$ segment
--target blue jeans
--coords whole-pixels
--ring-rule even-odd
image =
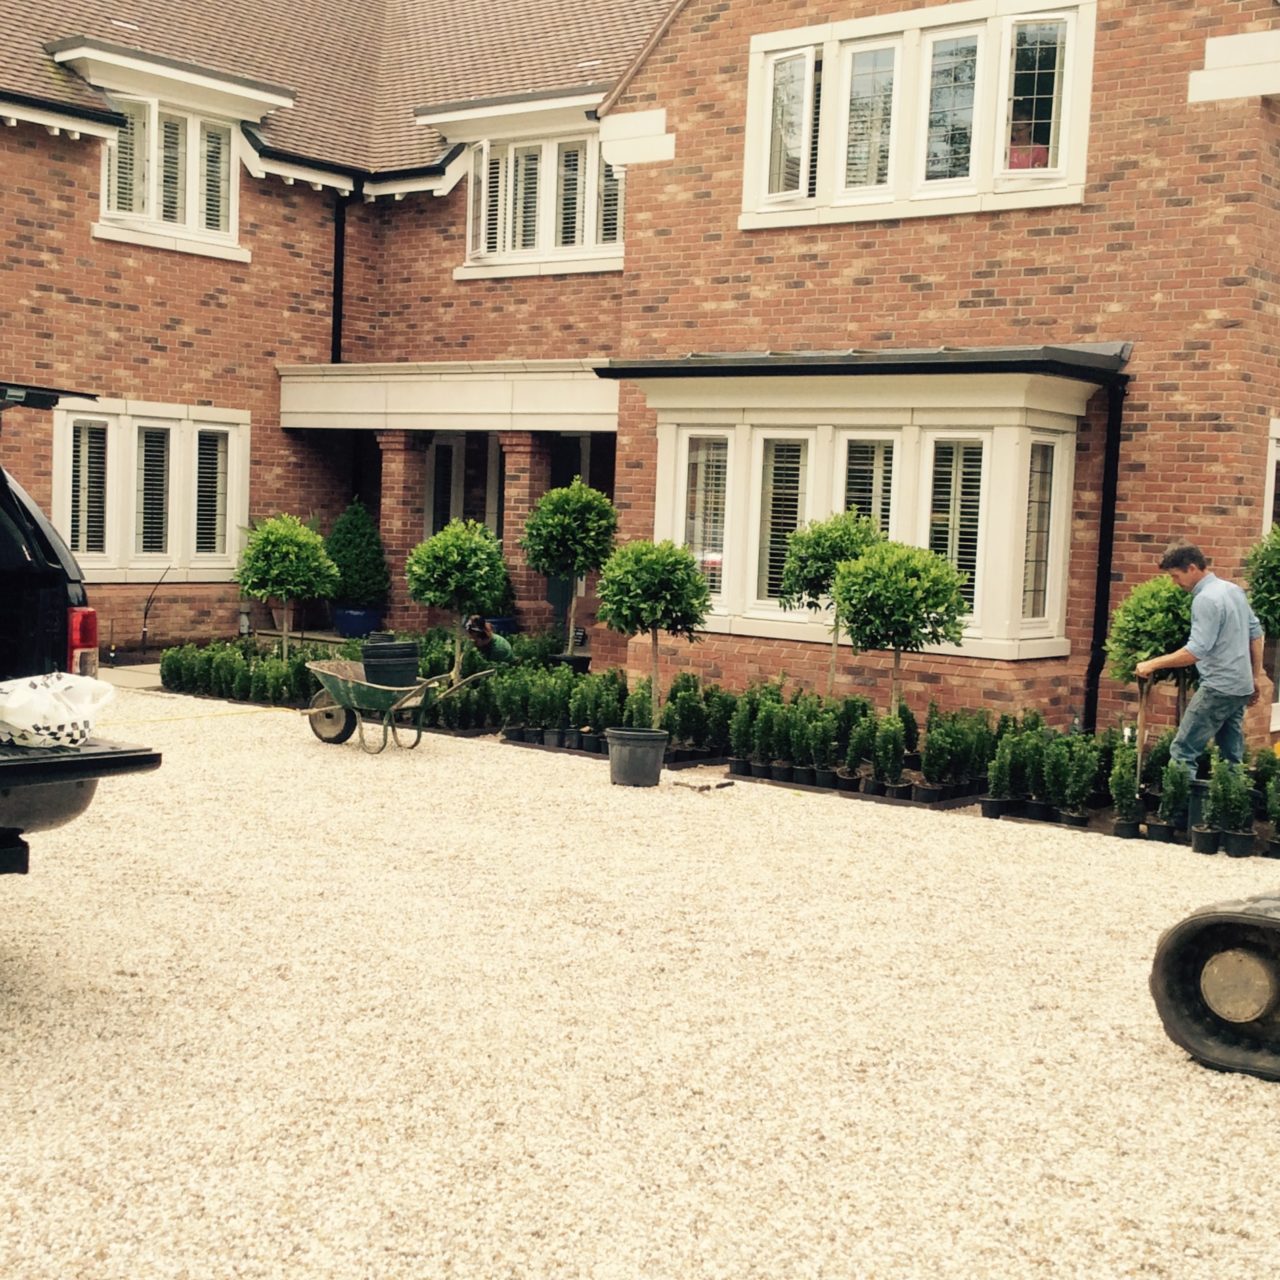
[[[1184,766],[1194,779],[1197,760],[1212,740],[1216,740],[1224,759],[1240,764],[1244,757],[1243,716],[1250,695],[1232,695],[1220,693],[1201,686],[1193,696],[1184,714],[1171,747],[1171,758]]]

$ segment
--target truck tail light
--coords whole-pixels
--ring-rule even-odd
[[[98,624],[96,611],[89,607],[73,607],[68,609],[67,624],[67,671],[72,674],[96,677],[99,669],[98,636]]]

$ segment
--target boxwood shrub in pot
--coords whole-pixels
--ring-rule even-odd
[[[896,791],[902,785],[902,773],[904,750],[904,732],[901,718],[894,712],[881,718],[876,731],[873,766],[875,779],[882,784],[888,794],[891,787]]]
[[[1244,767],[1218,756],[1214,761],[1210,782],[1210,795],[1215,825],[1221,833],[1223,849],[1230,856],[1240,857],[1252,854],[1253,838],[1253,803],[1251,782]]]
[[[1272,825],[1272,833],[1268,845],[1268,857],[1280,857],[1280,777],[1272,779],[1268,784],[1267,791],[1267,801],[1268,817]]]
[[[744,692],[737,700],[729,725],[730,773],[741,777],[750,772],[750,758],[752,750],[752,735],[754,715],[754,699]]]
[[[614,551],[602,569],[598,585],[598,618],[610,628],[630,637],[646,633],[650,636],[652,712],[648,743],[642,731],[634,730],[627,736],[610,735],[611,780],[628,785],[657,785],[666,735],[659,730],[659,644],[662,631],[694,641],[711,603],[707,581],[690,551],[667,540],[656,544],[642,540],[628,543]],[[614,741],[620,750],[615,758]]]
[[[810,743],[815,785],[829,789],[837,785],[834,765],[836,757],[838,730],[837,716],[830,712],[823,712],[812,721],[810,727]]]
[[[1013,787],[1014,759],[1017,743],[1017,733],[1006,733],[998,742],[988,773],[988,793],[980,800],[983,817],[999,818],[1010,808],[1015,799]]]
[[[922,802],[935,802],[943,798],[945,785],[951,777],[953,767],[954,741],[948,723],[940,716],[932,717],[928,725],[920,767],[922,781],[913,787],[913,798]]]
[[[355,498],[336,519],[325,542],[325,549],[338,569],[339,579],[335,589],[333,614],[335,630],[344,637],[362,636],[381,627],[391,584],[390,572],[380,535],[371,515],[359,498]]]
[[[538,500],[525,524],[524,536],[520,542],[530,568],[549,577],[568,578],[572,584],[566,623],[565,654],[572,658],[575,638],[576,585],[578,580],[601,568],[613,550],[618,520],[616,508],[606,495],[584,483],[579,475],[568,486],[549,490]]]
[[[326,551],[321,535],[295,515],[281,514],[258,522],[251,530],[233,577],[244,596],[259,600],[280,599],[284,604],[282,635],[282,657],[288,654],[292,606],[299,600],[331,597],[338,584],[338,569]]]
[[[582,733],[591,731],[591,723],[598,678],[587,674],[576,681],[569,698],[569,726],[565,735],[565,746],[576,749],[581,747]]]
[[[1168,841],[1174,840],[1177,831],[1186,827],[1188,822],[1191,780],[1188,771],[1180,763],[1170,760],[1165,766],[1161,779],[1161,789],[1157,820],[1154,824],[1148,819],[1148,837]]]
[[[1136,748],[1123,743],[1112,752],[1112,765],[1109,776],[1109,790],[1114,808],[1113,834],[1123,838],[1134,838],[1140,834],[1140,823],[1144,810],[1138,791]]]

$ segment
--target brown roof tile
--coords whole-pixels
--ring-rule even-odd
[[[0,7],[0,92],[45,100],[73,109],[108,107],[105,97],[49,57],[44,45],[73,36],[87,36],[225,73],[288,87],[298,95],[294,107],[274,111],[259,130],[266,145],[317,161],[380,172],[435,163],[443,151],[439,136],[413,119],[415,107],[617,81],[671,6],[672,0],[372,0],[356,6],[342,0],[300,0],[266,5],[253,0],[26,0]]]

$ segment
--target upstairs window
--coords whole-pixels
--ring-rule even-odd
[[[616,258],[623,248],[624,186],[621,173],[602,159],[597,138],[574,138],[561,140],[505,143],[481,142],[473,148],[469,200],[468,264],[476,266]]]
[[[883,16],[848,19],[814,28],[811,45],[796,31],[756,36],[751,43],[742,228],[803,225],[1082,201],[1095,6],[1050,6],[1046,0],[1022,0],[1023,13],[1009,14],[1002,0],[970,0]],[[1044,191],[1060,192],[1047,202]]]

